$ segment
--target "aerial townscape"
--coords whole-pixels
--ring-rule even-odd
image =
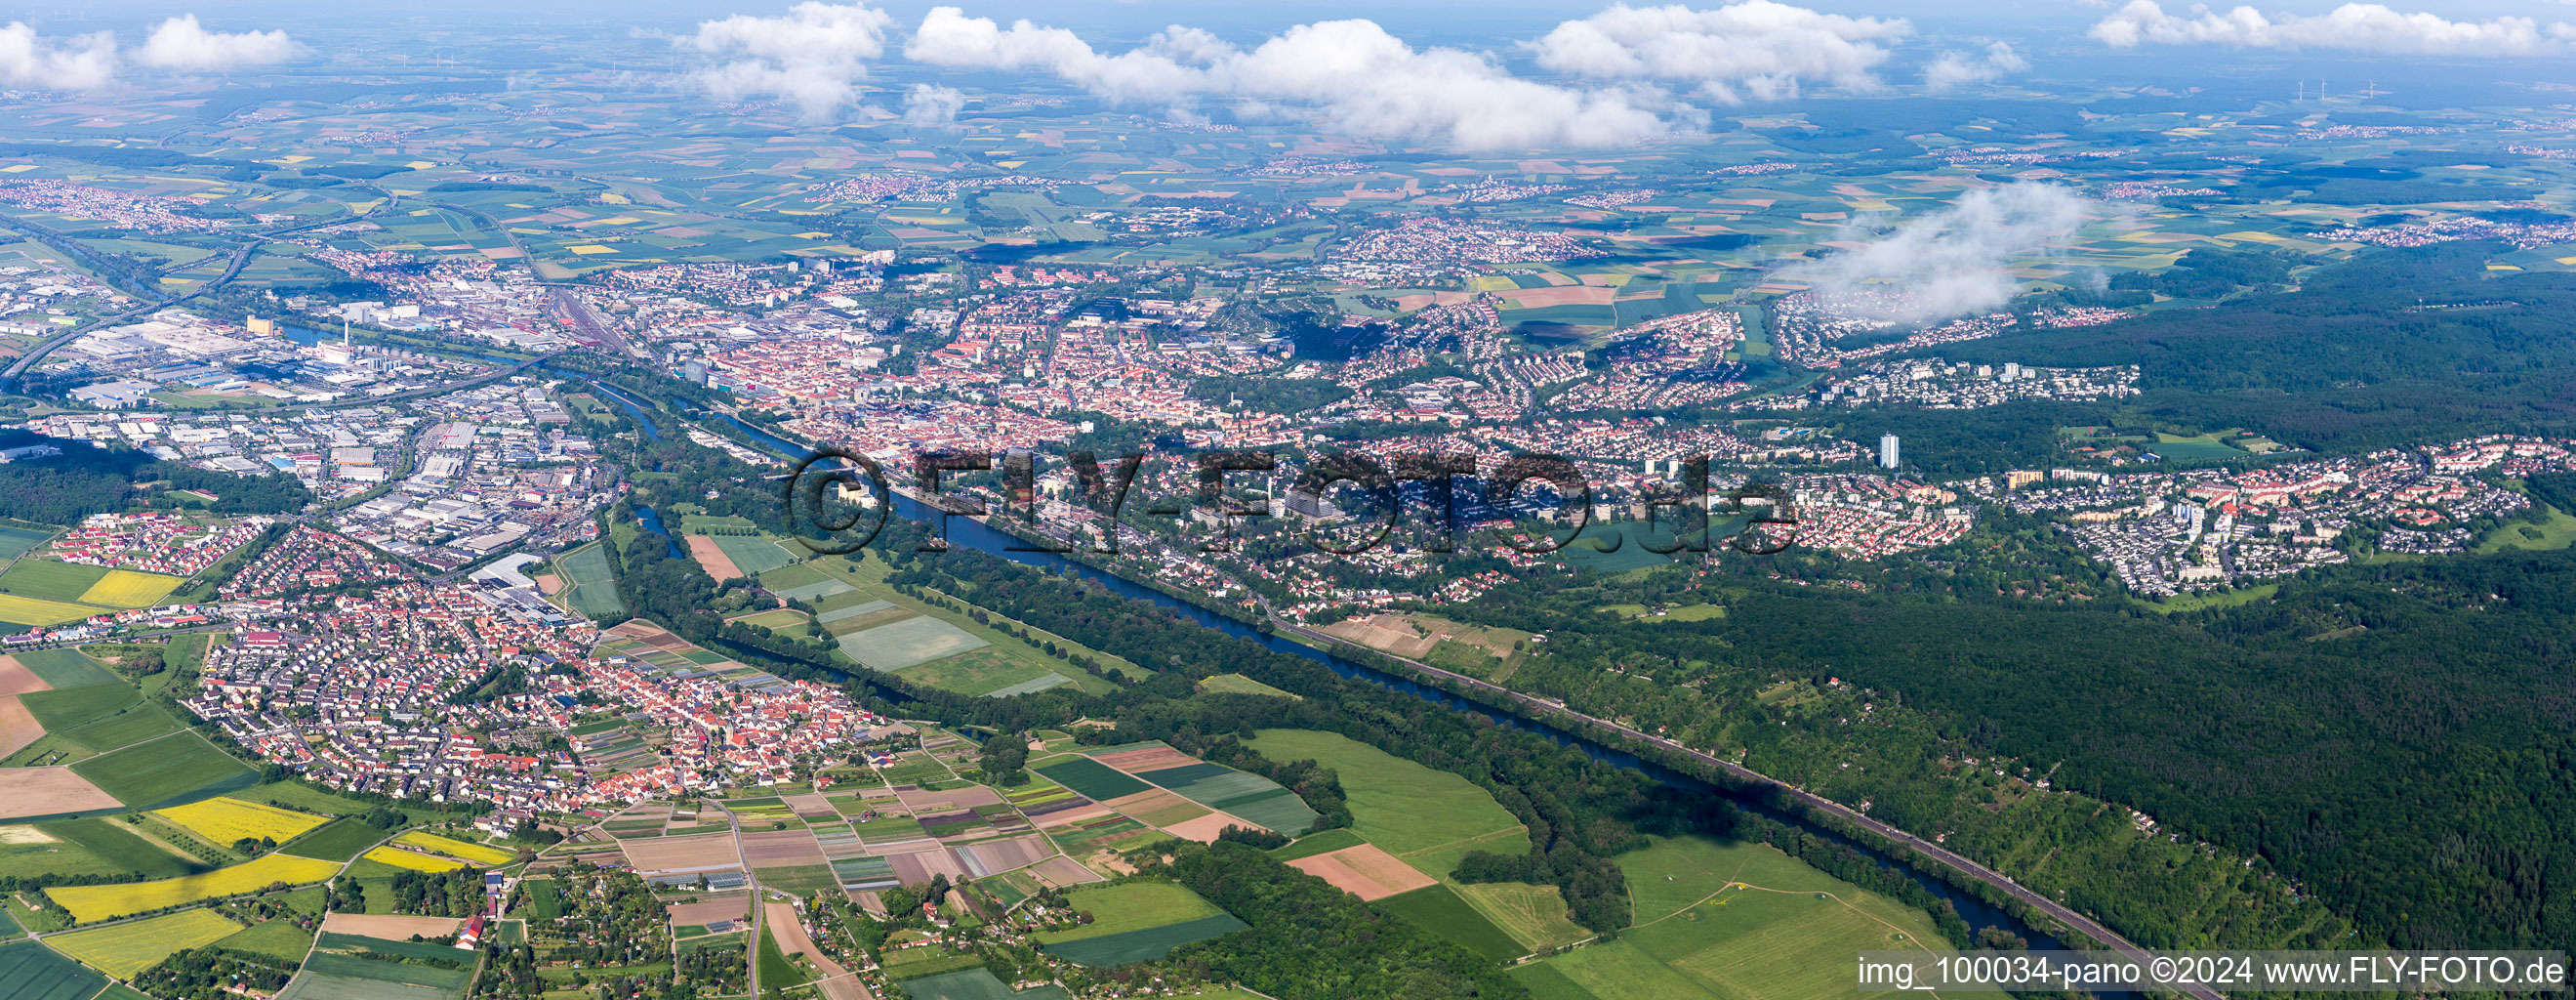
[[[357,4],[69,5],[0,16],[0,1000],[1781,1000],[2007,992],[2030,997],[2551,996],[2576,929],[2576,72],[2576,10],[2464,0],[1926,9],[1880,0],[1705,0],[1665,5],[954,6],[772,0],[426,8]],[[2418,956],[2516,962],[2513,979],[2440,980]],[[2261,952],[2282,964],[2192,979],[2190,957]]]

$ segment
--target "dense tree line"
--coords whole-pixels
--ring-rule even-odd
[[[388,886],[396,912],[439,917],[469,917],[480,911],[485,901],[484,876],[482,869],[469,867],[442,873],[419,872],[406,869],[393,876]]]

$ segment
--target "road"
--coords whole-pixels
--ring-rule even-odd
[[[1404,663],[1410,669],[1462,685],[1519,708],[1532,717],[1567,721],[1656,746],[1719,770],[1740,781],[1775,789],[1810,808],[1827,813],[1995,888],[2145,967],[2153,954],[2092,919],[1973,860],[1824,797],[1806,791],[1743,766],[1613,721],[1585,714],[1469,676],[1366,647],[1281,618],[1264,600],[1262,605],[1276,630],[1333,647],[1348,647]],[[2222,994],[2202,986],[2186,992],[2199,1000],[2222,1000]]]

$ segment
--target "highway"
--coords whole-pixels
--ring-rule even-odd
[[[1717,769],[1742,782],[1773,788],[1806,806],[1837,817],[2001,891],[2145,967],[2153,954],[2094,920],[1971,859],[1826,798],[1731,762],[1619,723],[1574,711],[1553,702],[1526,695],[1479,679],[1366,647],[1281,618],[1263,602],[1274,628],[1331,648],[1347,647],[1403,663],[1411,670],[1463,685],[1520,708],[1531,717],[1566,722],[1647,743]],[[2199,1000],[2222,1000],[2222,993],[2199,986],[2186,992]]]

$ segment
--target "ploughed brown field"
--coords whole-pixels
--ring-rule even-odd
[[[1434,884],[1436,880],[1371,844],[1361,845],[1288,862],[1291,866],[1324,879],[1335,887],[1351,893],[1368,902]]]
[[[63,766],[0,769],[0,819],[120,807],[122,803]]]

